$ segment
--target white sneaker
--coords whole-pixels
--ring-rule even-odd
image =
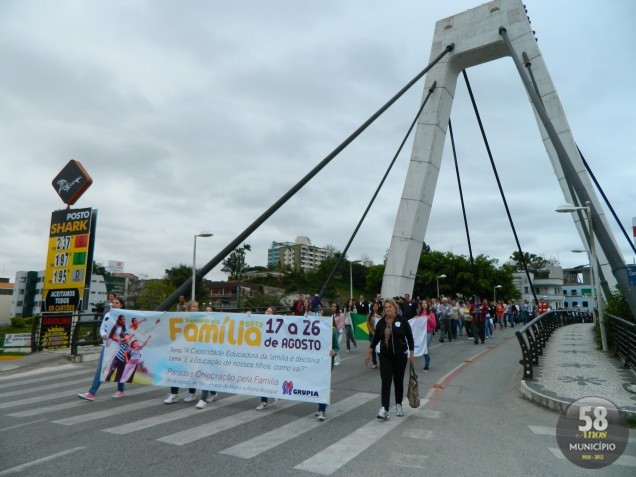
[[[182,400],[185,402],[191,402],[195,400],[196,396],[195,394],[189,394]]]
[[[387,420],[389,417],[388,413],[384,407],[381,407],[379,411],[378,410],[377,418]]]
[[[210,403],[214,402],[217,398],[217,395],[215,394],[209,394],[205,401],[205,402]]]
[[[324,421],[325,419],[325,412],[323,411],[319,411],[318,414],[318,420],[320,421]]]
[[[400,417],[404,416],[404,414],[403,409],[401,404],[397,404],[396,407],[396,416]]]
[[[206,401],[202,400],[198,400],[200,401],[195,405],[195,408],[199,409],[203,409],[205,408],[207,404]]]
[[[268,407],[268,403],[266,402],[261,402],[255,409],[260,411],[266,409]]]
[[[164,401],[165,404],[171,404],[177,402],[178,399],[176,394],[169,394],[167,398]]]

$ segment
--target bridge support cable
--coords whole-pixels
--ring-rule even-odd
[[[319,297],[322,298],[326,290],[338,267],[342,261],[366,217],[376,198],[383,186],[389,174],[418,120],[428,100],[436,87],[437,82],[434,82],[427,94],[416,114],[406,133],[395,154],[371,199],[367,207],[361,217],[350,238],[322,287],[319,293]]]
[[[179,296],[184,294],[191,289],[193,280],[201,279],[206,275],[247,238],[305,185],[332,160],[366,129],[407,91],[415,84],[447,54],[454,49],[454,44],[449,44],[443,51],[386,103],[317,165],[243,231],[213,258],[196,272],[195,276],[189,278],[180,286],[157,307],[157,311],[164,311],[171,307],[177,301]]]
[[[503,189],[494,160],[485,131],[467,75],[466,71],[464,69],[462,72],[469,94],[482,136],[490,161],[497,184],[513,234],[520,256],[524,269],[535,303],[538,303],[536,293],[518,236]]]
[[[468,224],[466,211],[460,174],[452,126],[451,120],[449,118],[449,131],[453,155],[460,199],[462,210],[465,229],[469,251],[469,255],[471,268],[471,275],[473,279],[473,286],[476,287],[477,281],[475,274],[474,260]]]
[[[566,150],[539,97],[535,91],[515,51],[504,27],[500,27],[499,31],[509,55],[513,60],[527,92],[542,123],[552,143],[567,182],[572,184],[577,196],[582,203],[590,202],[590,209],[592,218],[593,230],[602,249],[632,314],[636,315],[636,287],[630,287],[627,267],[619,251],[612,241],[610,232],[600,217],[592,197],[577,172]]]
[[[597,180],[581,151],[577,144],[577,150],[579,153],[580,157],[597,189],[598,190],[624,236],[627,242],[630,246],[636,256],[636,247],[634,243],[627,233],[615,211],[608,199],[601,186]]]
[[[630,246],[635,255],[636,253],[636,247],[626,231],[604,191],[594,174],[577,144],[576,146],[580,157],[587,171],[589,176],[600,194],[627,242]],[[534,89],[542,104],[543,102],[532,69],[532,65],[526,52],[522,52],[522,57]],[[599,265],[599,271],[601,275],[601,281],[604,291],[607,297],[611,292],[603,275],[603,269]],[[579,206],[583,205],[576,195],[571,184],[568,183],[568,188],[572,197],[577,199],[574,205]],[[589,244],[589,234],[587,228],[584,227],[582,230]],[[578,211],[579,219],[582,223],[585,215],[582,211]]]

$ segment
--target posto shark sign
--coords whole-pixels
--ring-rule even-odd
[[[72,312],[80,309],[84,292],[90,282],[95,226],[97,212],[90,208],[76,209],[69,208],[52,212],[43,293],[44,302],[42,311],[58,313]],[[61,199],[68,205],[74,204],[88,187],[92,184],[92,180],[78,161],[71,160],[54,180],[53,185]]]

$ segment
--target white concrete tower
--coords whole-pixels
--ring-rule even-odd
[[[395,224],[386,265],[381,296],[389,297],[413,293],[414,282],[435,192],[458,75],[467,68],[509,55],[499,29],[504,26],[517,57],[525,53],[531,63],[541,99],[564,147],[585,187],[590,194],[601,219],[609,230],[606,219],[578,152],[559,99],[538,47],[521,0],[495,0],[488,3],[437,22],[430,56],[431,62],[450,44],[454,43],[454,50],[448,54],[428,73],[424,87],[425,96],[436,80],[437,86],[418,120],[410,163]],[[567,203],[574,202],[554,148],[535,110],[535,115],[543,141]],[[606,279],[613,286],[615,280],[602,250],[598,250],[599,261]],[[587,247],[586,224],[574,219],[583,243]],[[520,78],[511,78],[510,81],[519,81],[519,88],[524,86]]]

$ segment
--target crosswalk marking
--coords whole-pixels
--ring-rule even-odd
[[[28,393],[36,394],[42,391],[46,391],[51,389],[55,389],[60,388],[61,384],[68,385],[74,385],[82,383],[87,383],[86,378],[79,379],[62,383],[57,382],[55,383],[29,388]],[[25,391],[21,389],[17,390],[1,393],[0,398],[5,398],[20,395],[24,395]]]
[[[556,428],[552,427],[533,426],[529,425],[530,430],[535,434],[540,435],[556,435]]]
[[[390,462],[392,466],[401,467],[412,469],[425,469],[428,462],[429,456],[423,455],[407,454],[397,453],[393,453],[390,458]]]
[[[229,448],[222,450],[221,453],[247,459],[254,457],[274,448],[305,433],[325,424],[318,421],[313,413],[302,418],[266,433],[260,435]],[[362,393],[358,393],[329,406],[327,415],[338,415],[346,413],[369,401],[378,397],[378,394]]]
[[[384,420],[374,419],[358,429],[294,467],[295,469],[302,470],[323,475],[330,475],[346,464],[354,459],[361,453],[408,419],[406,417],[400,418],[392,416],[390,420]]]
[[[66,378],[74,376],[85,375],[94,375],[95,370],[82,370],[80,371],[75,371],[71,372],[52,375],[41,376],[41,377],[30,379],[17,381],[11,384],[15,386],[18,385],[28,385],[41,382],[56,379],[58,385],[62,384],[66,384],[66,382],[60,382],[60,378]]]
[[[208,423],[157,439],[158,441],[175,445],[184,445],[216,434],[263,417],[269,414],[300,404],[300,401],[278,401],[277,406],[271,409],[270,413],[264,413],[255,409],[243,412],[212,422]]]
[[[0,476],[5,475],[17,473],[21,472],[29,468],[57,458],[65,456],[86,448],[83,446],[73,448],[39,459],[5,470],[0,472]]]
[[[7,381],[17,381],[22,379],[28,376],[41,375],[53,371],[58,372],[65,369],[77,369],[77,365],[69,364],[67,365],[55,366],[54,368],[50,367],[42,368],[29,371],[20,372],[20,374],[16,374],[5,376],[0,376],[0,382]],[[18,382],[14,384],[19,384]]]
[[[123,435],[138,431],[177,420],[194,416],[203,413],[234,404],[254,397],[241,395],[235,395],[216,401],[215,405],[210,405],[201,410],[195,409],[193,404],[188,404],[188,408],[173,412],[169,412],[155,416],[106,429],[104,429],[104,432]],[[164,407],[168,406],[162,404]]]
[[[159,401],[155,399],[150,400],[141,401],[105,410],[95,412],[91,412],[87,414],[76,415],[68,418],[52,421],[53,423],[63,425],[69,426],[88,422],[113,416],[120,415],[124,413],[146,408],[153,405],[159,405]]]
[[[428,430],[424,429],[416,428],[410,430],[406,433],[406,437],[413,439],[431,439],[435,436],[434,435],[433,431]]]
[[[86,401],[81,400],[77,397],[77,393],[69,397],[69,401],[64,403],[12,413],[7,414],[12,417],[26,417],[55,412],[62,410],[85,406],[87,408],[92,405]],[[156,390],[156,387],[148,386],[141,387],[126,391],[126,396],[138,395]],[[107,395],[105,399],[109,400],[108,393],[114,391],[114,388],[106,390],[102,389],[102,391]],[[47,399],[51,397],[51,395],[47,395]]]

